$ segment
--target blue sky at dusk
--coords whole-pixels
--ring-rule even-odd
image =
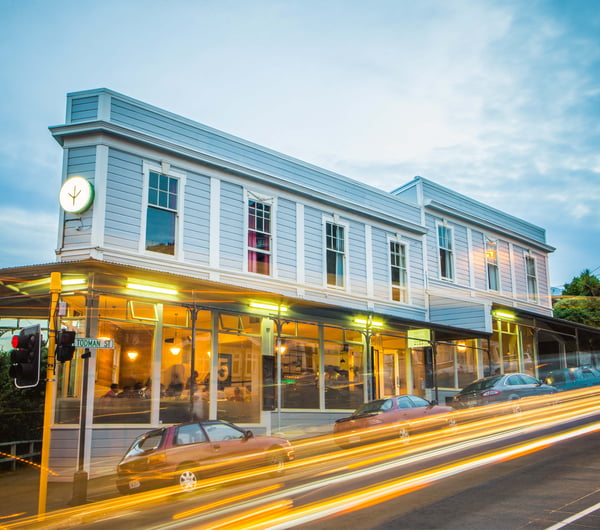
[[[587,268],[600,275],[600,0],[525,1],[395,0],[202,1],[106,0],[102,2],[17,0],[0,0],[0,220],[0,267],[54,262],[57,239],[62,150],[48,132],[48,126],[64,123],[66,92],[106,87],[202,123],[389,191],[420,175],[546,229],[548,243],[558,249],[550,257],[551,285],[560,286]]]

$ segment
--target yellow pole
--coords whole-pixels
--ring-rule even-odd
[[[57,272],[52,272],[50,282],[50,292],[51,296],[50,313],[48,335],[48,342],[47,367],[45,397],[42,444],[38,505],[38,518],[42,519],[46,511],[47,490],[51,436],[51,431],[52,413],[54,401],[55,383],[55,350],[57,327],[57,309],[58,301],[61,291],[61,274]]]

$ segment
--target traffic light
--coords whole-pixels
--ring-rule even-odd
[[[71,361],[73,357],[75,349],[74,343],[76,336],[76,331],[60,330],[57,334],[55,355],[58,362],[63,362]]]
[[[12,366],[9,369],[9,375],[14,379],[14,383],[17,388],[24,388],[35,387],[39,383],[40,377],[41,347],[41,329],[39,324],[22,329],[19,335],[14,335],[12,339],[12,344],[13,348],[10,353]]]

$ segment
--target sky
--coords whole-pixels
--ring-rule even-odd
[[[546,229],[547,243],[557,249],[550,257],[551,284],[559,288],[586,269],[600,275],[600,0],[287,0],[105,0],[98,2],[75,0],[0,0],[0,268],[56,261],[62,151],[47,129],[65,122],[66,93],[104,87],[390,192],[419,175]]]

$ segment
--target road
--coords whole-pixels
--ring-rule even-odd
[[[290,465],[284,479],[275,479],[257,474],[207,480],[197,492],[182,494],[165,489],[133,495],[50,514],[45,521],[14,523],[9,527],[112,529],[215,528],[239,529],[258,528],[361,529],[396,528],[411,529],[544,529],[600,502],[599,476],[600,466],[600,411],[596,398],[587,402],[564,404],[473,422],[459,422],[459,426],[436,433],[411,437],[409,442],[395,440],[345,451],[337,450],[330,440],[298,447],[298,460]],[[571,524],[571,528],[600,528],[600,511],[594,511]]]

